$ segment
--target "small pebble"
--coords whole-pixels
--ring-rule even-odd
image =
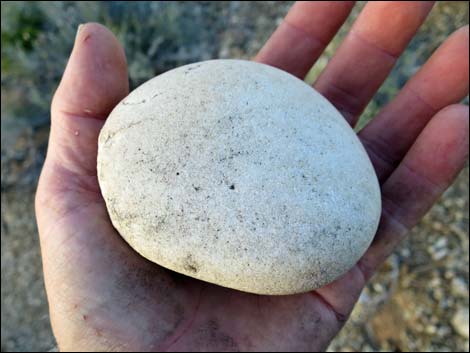
[[[451,289],[452,295],[462,297],[468,297],[469,293],[468,287],[466,283],[462,278],[457,277],[452,279],[451,285]]]
[[[430,254],[433,254],[431,255],[434,261],[438,261],[446,257],[448,253],[448,250],[446,248],[440,249]]]
[[[431,335],[432,335],[436,334],[437,330],[437,328],[435,326],[431,325],[427,325],[425,328],[425,332]]]
[[[459,335],[467,339],[469,339],[469,308],[467,307],[462,307],[457,310],[452,319],[451,322],[454,329]]]
[[[436,241],[436,242],[434,246],[436,248],[444,248],[447,244],[447,238],[441,237]]]

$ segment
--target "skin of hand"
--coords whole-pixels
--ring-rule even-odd
[[[468,154],[468,107],[457,103],[468,94],[469,66],[469,26],[458,30],[447,39],[402,89],[359,134],[376,170],[383,195],[383,211],[379,228],[371,247],[352,269],[336,281],[316,291],[292,296],[262,296],[239,292],[199,281],[169,271],[143,259],[127,245],[111,225],[96,177],[97,137],[110,111],[129,92],[125,54],[114,35],[102,25],[89,23],[80,27],[71,56],[51,106],[51,130],[47,155],[36,195],[36,210],[52,327],[60,350],[117,350],[140,351],[165,350],[230,351],[311,351],[324,350],[343,325],[368,279],[449,185],[465,164]],[[432,8],[430,2],[370,2],[363,10],[338,50],[313,86],[335,105],[351,125],[355,124],[360,114],[387,76],[398,58]],[[300,2],[295,4],[254,60],[276,66],[302,79],[350,13],[353,2]]]

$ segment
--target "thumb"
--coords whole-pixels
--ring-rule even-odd
[[[106,118],[115,105],[128,94],[127,66],[124,52],[116,38],[106,27],[95,23],[89,23],[79,27],[76,37],[74,47],[61,81],[52,101],[51,112],[51,130],[47,162],[59,165],[68,171],[78,175],[96,175],[97,143],[99,132],[103,125]]]

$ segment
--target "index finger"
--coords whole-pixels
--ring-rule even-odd
[[[282,22],[255,58],[256,61],[276,67],[288,72],[300,78],[305,76],[346,19],[354,5],[354,1],[323,1],[307,2],[299,1],[294,4]]]

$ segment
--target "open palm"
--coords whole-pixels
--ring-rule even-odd
[[[38,187],[36,202],[46,285],[53,329],[60,348],[64,350],[204,350],[223,351],[228,350],[283,351],[324,349],[344,324],[366,282],[397,244],[450,184],[468,157],[468,107],[457,104],[468,92],[468,27],[459,30],[449,37],[400,92],[359,135],[374,165],[382,187],[383,207],[381,222],[373,244],[356,266],[338,280],[314,292],[289,296],[262,296],[244,293],[195,280],[169,271],[145,260],[128,246],[111,225],[96,178],[97,137],[109,112],[128,92],[127,68],[123,50],[111,32],[97,23],[82,26],[60,85],[53,100],[49,149]],[[432,3],[410,2],[403,4],[393,2],[370,3],[366,6],[334,57],[313,86],[335,105],[353,126],[432,7]],[[303,78],[347,17],[353,5],[348,2],[296,3],[255,59]]]

